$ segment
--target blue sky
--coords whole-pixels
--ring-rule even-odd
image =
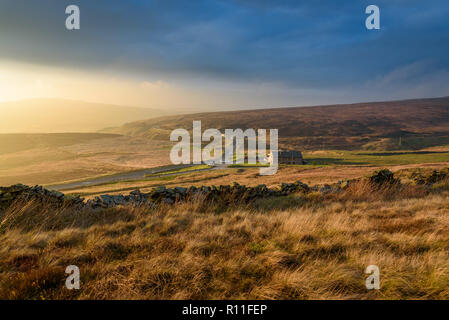
[[[142,1],[92,0],[80,1],[42,0],[38,1],[12,0],[0,0],[0,60],[6,63],[21,63],[83,72],[150,83],[166,83],[204,97],[187,104],[191,107],[196,101],[203,107],[220,108],[271,107],[442,96],[449,95],[449,4],[448,0],[328,1],[259,1],[245,0],[223,1],[214,0],[196,1]],[[79,5],[81,12],[81,31],[67,31],[64,27],[65,7],[70,4]],[[366,30],[365,25],[365,7],[370,4],[379,5],[381,12],[381,30]],[[175,101],[179,108],[183,102]]]

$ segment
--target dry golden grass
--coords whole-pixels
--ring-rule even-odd
[[[323,195],[316,193],[261,200],[248,205],[224,208],[218,204],[205,204],[199,200],[155,209],[124,207],[94,212],[90,211],[52,210],[34,203],[16,204],[0,215],[0,298],[7,299],[449,299],[449,181],[444,181],[430,193],[417,186],[390,187],[377,189],[363,182],[340,194]],[[379,265],[381,278],[381,290],[369,292],[365,287],[365,267],[371,264]],[[65,268],[72,264],[79,266],[81,273],[81,289],[71,291],[64,288]]]

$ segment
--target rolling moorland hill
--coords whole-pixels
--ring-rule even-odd
[[[54,148],[74,145],[82,143],[86,143],[95,140],[120,137],[119,135],[112,134],[90,133],[56,133],[44,134],[38,133],[40,134],[0,134],[0,155],[40,148]]]
[[[220,130],[227,128],[267,128],[278,128],[281,147],[300,147],[304,149],[361,149],[376,150],[419,149],[425,147],[449,144],[449,97],[439,98],[351,104],[308,107],[299,107],[204,113],[161,117],[128,123],[120,127],[107,129],[102,132],[123,134],[133,136],[142,136],[155,139],[167,140],[172,129],[179,128],[191,129],[193,120],[202,120],[202,130],[208,128],[216,128]]]
[[[0,133],[43,133],[94,132],[103,128],[119,126],[127,122],[166,115],[175,113],[166,110],[132,107],[106,104],[92,103],[80,101],[56,99],[32,99],[26,100],[0,103]]]

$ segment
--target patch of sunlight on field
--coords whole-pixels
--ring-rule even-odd
[[[169,164],[169,150],[166,142],[106,134],[41,134],[37,135],[0,135],[0,185],[9,185],[19,183],[32,185],[39,184],[53,184],[67,181],[78,180],[146,168],[156,167]]]

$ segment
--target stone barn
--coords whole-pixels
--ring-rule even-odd
[[[285,151],[279,151],[278,154],[278,163],[281,164],[295,164],[300,165],[307,164],[304,160],[300,151],[291,151],[287,150]],[[271,161],[272,156],[270,152],[269,161]]]

